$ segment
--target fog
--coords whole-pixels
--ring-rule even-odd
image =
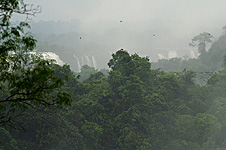
[[[135,52],[141,55],[147,55],[154,61],[158,60],[158,56],[162,56],[167,57],[169,51],[173,50],[177,52],[177,55],[181,57],[186,55],[191,56],[191,49],[188,45],[192,38],[202,32],[209,32],[216,38],[222,34],[222,27],[226,25],[226,18],[224,14],[226,14],[226,0],[200,0],[196,1],[186,0],[133,0],[83,0],[68,0],[64,1],[60,0],[28,0],[24,2],[31,4],[42,6],[42,12],[31,18],[33,22],[48,21],[56,21],[56,25],[58,21],[73,22],[77,25],[61,31],[57,30],[55,33],[67,33],[71,31],[79,33],[78,38],[82,35],[82,41],[83,45],[87,45],[88,42],[99,46],[99,54],[102,50],[109,51],[108,54],[122,48],[134,53]],[[80,51],[89,51],[86,47],[80,46]],[[18,15],[15,19],[19,19]]]

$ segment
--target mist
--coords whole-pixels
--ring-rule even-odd
[[[40,5],[42,8],[42,12],[31,18],[33,23],[38,23],[38,25],[33,24],[32,29],[39,32],[59,34],[76,33],[76,36],[66,37],[65,38],[71,45],[79,47],[79,52],[83,51],[86,53],[93,53],[90,51],[101,54],[102,52],[106,55],[119,49],[125,49],[133,53],[137,53],[143,56],[149,56],[152,61],[157,61],[160,55],[167,57],[170,51],[176,51],[178,57],[191,56],[191,52],[192,48],[188,45],[192,38],[202,32],[209,32],[216,38],[222,34],[222,27],[226,25],[225,9],[226,1],[222,0],[215,1],[213,0],[202,0],[196,1],[182,0],[184,1],[176,0],[167,1],[163,0],[126,0],[122,1],[118,0],[113,1],[107,0],[95,0],[91,1],[85,0],[70,0],[64,1],[56,0],[52,1],[38,0],[30,0],[24,2],[29,4]],[[58,28],[52,29],[52,26],[46,26],[43,27],[39,23],[52,21],[56,23],[56,27],[60,21],[62,25]],[[82,41],[78,42],[74,42],[80,37],[82,37]],[[99,45],[96,48],[88,45],[95,45]],[[17,20],[20,17],[16,16]],[[110,58],[110,56],[105,57]]]

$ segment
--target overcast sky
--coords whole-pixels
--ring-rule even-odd
[[[118,29],[124,29],[133,32],[135,36],[137,33],[137,39],[142,37],[145,38],[137,41],[145,41],[138,44],[137,48],[142,44],[148,45],[140,48],[146,48],[149,46],[153,48],[167,48],[174,49],[188,48],[188,44],[192,38],[202,32],[209,32],[218,38],[222,32],[222,27],[226,25],[226,0],[26,0],[25,2],[43,6],[42,7],[42,13],[33,18],[34,21],[46,20],[62,20],[66,21],[77,20],[81,21],[81,29],[85,32],[96,32],[105,33],[109,30]],[[156,37],[151,37],[154,33]],[[152,41],[150,45],[148,41]],[[119,23],[121,19],[123,22]],[[136,42],[136,39],[132,40]]]

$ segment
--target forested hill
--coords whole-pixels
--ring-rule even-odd
[[[157,61],[159,62],[153,62],[151,67],[155,69],[159,68],[163,70],[168,72],[171,71],[181,71],[185,69],[200,72],[215,72],[223,69],[223,62],[224,56],[226,53],[226,27],[223,27],[224,32],[222,36],[220,36],[217,40],[213,41],[213,37],[209,36],[209,37],[204,36],[205,32],[198,35],[195,40],[196,40],[197,44],[196,44],[198,51],[199,55],[198,58],[188,59],[177,58],[167,59],[161,59]],[[204,41],[204,50],[202,51],[201,45]],[[209,42],[210,48],[206,48]]]
[[[2,149],[55,149],[60,150],[67,149],[102,150],[110,149],[151,150],[179,150],[183,149],[194,150],[222,150],[226,149],[225,136],[226,97],[225,93],[226,85],[226,69],[214,75],[208,80],[207,84],[201,87],[193,82],[194,72],[190,71],[179,72],[172,74],[157,70],[151,69],[151,64],[147,57],[141,57],[136,54],[130,54],[122,49],[113,54],[108,64],[110,71],[107,76],[100,72],[93,70],[95,73],[79,82],[77,80],[86,74],[90,74],[89,70],[93,69],[87,66],[83,68],[83,74],[77,75],[70,71],[69,66],[55,66],[55,72],[57,77],[67,76],[64,86],[58,90],[70,92],[73,100],[70,106],[65,107],[61,110],[55,108],[45,109],[41,107],[35,111],[31,108],[22,113],[15,121],[21,123],[25,130],[11,130],[6,126],[2,126],[0,131],[2,136],[0,137]]]

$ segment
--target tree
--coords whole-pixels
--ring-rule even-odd
[[[46,149],[55,149],[59,150],[70,149],[82,149],[83,142],[83,138],[78,128],[70,122],[70,121],[66,116],[67,111],[63,111],[59,109],[46,109],[44,108],[37,111],[30,110],[32,111],[26,111],[23,116],[20,117],[20,120],[23,120],[23,125],[26,131],[22,130],[18,130],[13,132],[11,132],[11,134],[17,141],[19,149],[30,149],[35,150]],[[7,142],[3,138],[3,142]]]
[[[149,99],[148,91],[152,88],[152,73],[150,69],[151,65],[147,57],[140,57],[139,55],[135,54],[130,55],[127,51],[119,50],[114,54],[108,64],[111,70],[108,77],[108,81],[111,92],[112,105],[111,120],[115,134],[116,138],[115,144],[118,149],[148,149],[152,148],[152,139],[150,133],[149,127],[151,123],[151,115],[148,114],[151,112],[152,103]]]
[[[20,22],[17,26],[12,26],[11,22],[11,18],[14,13],[25,14],[28,19],[30,15],[35,15],[39,11],[39,7],[33,8],[33,5],[28,5],[24,4],[23,0],[1,0],[0,3],[0,71],[0,125],[7,123],[13,125],[13,118],[15,117],[26,109],[30,107],[35,108],[39,106],[50,106],[52,105],[60,107],[65,104],[70,104],[71,100],[69,93],[63,92],[59,89],[64,83],[62,78],[55,76],[55,72],[53,66],[55,60],[44,60],[41,54],[38,54],[33,51],[36,45],[36,41],[31,34],[24,31],[26,27],[30,27],[28,23],[24,22]]]
[[[208,43],[212,43],[212,40],[211,40],[213,37],[210,33],[204,32],[202,33],[201,33],[193,38],[191,43],[189,43],[189,46],[196,47],[197,45],[198,49],[198,52],[201,54],[205,53],[206,51],[207,53],[206,47]]]
[[[148,57],[141,57],[137,54],[130,55],[127,51],[122,50],[118,50],[115,54],[112,54],[112,58],[113,57],[108,63],[109,68],[113,70],[113,71],[117,71],[121,73],[123,75],[121,76],[126,76],[135,75],[140,78],[143,82],[148,84],[150,83],[151,71],[151,64]]]
[[[195,81],[194,80],[196,75],[194,71],[188,71],[185,69],[180,73],[179,78],[179,80],[180,78],[183,83],[184,81],[184,85],[190,87],[188,86],[194,85]]]
[[[82,66],[81,71],[78,75],[78,81],[83,81],[88,78],[90,77],[90,75],[95,73],[98,71],[93,67],[91,67],[87,65],[83,65],[85,66]]]

